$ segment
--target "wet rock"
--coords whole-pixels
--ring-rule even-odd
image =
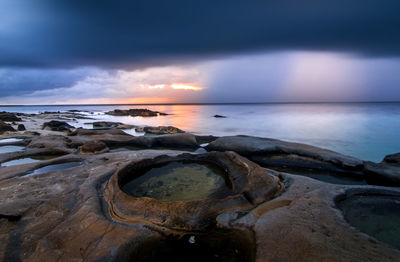
[[[105,113],[107,114],[117,116],[131,116],[136,117],[134,116],[151,117],[161,115],[166,115],[166,114],[155,111],[154,111],[147,109],[131,109],[125,110],[115,109],[115,110],[107,112]]]
[[[69,148],[68,144],[72,142],[71,141],[70,139],[64,136],[60,135],[49,135],[47,136],[38,136],[32,137],[30,142],[27,146],[27,148],[38,148],[57,149],[67,149]]]
[[[394,154],[388,155],[384,157],[383,163],[385,163],[395,165],[400,165],[400,153],[396,153]]]
[[[105,143],[104,143],[100,141],[90,141],[85,143],[78,149],[80,149],[80,153],[85,154],[95,154],[104,153],[108,151],[109,150]]]
[[[63,121],[61,121],[53,120],[49,122],[45,122],[42,126],[42,129],[45,129],[53,131],[71,131],[69,130],[74,128],[74,127]]]
[[[1,120],[0,121],[0,134],[1,134],[8,131],[16,131],[12,126],[6,123]]]
[[[171,134],[184,133],[184,131],[178,128],[171,126],[160,126],[156,127],[144,127],[143,130],[145,133],[154,134]]]
[[[109,128],[126,129],[130,129],[135,128],[135,126],[121,123],[119,122],[112,122],[105,121],[101,121],[97,122],[92,122],[93,128]]]
[[[23,124],[19,124],[17,128],[18,131],[25,131],[26,129],[24,125]]]
[[[198,149],[199,145],[194,135],[187,133],[183,133],[181,134],[164,135],[158,136],[144,136],[134,137],[128,141],[124,142],[118,145],[127,145],[144,148],[164,148],[187,149]]]
[[[99,129],[100,130],[92,129],[77,129],[69,133],[69,136],[73,143],[77,145],[82,144],[88,141],[100,141],[104,143],[109,147],[124,145],[134,138],[134,137],[126,133],[119,129],[109,129],[105,130]]]
[[[279,140],[273,139],[244,136],[232,136],[230,137],[222,137],[210,143],[206,148],[209,151],[234,151],[244,156],[263,155],[265,156],[277,154],[284,155],[296,155],[315,159],[333,164],[341,168],[353,170],[361,170],[363,166],[363,161],[350,156],[340,154],[336,152],[304,144],[287,142]]]
[[[199,144],[204,144],[209,143],[215,141],[218,137],[212,135],[204,136],[200,136],[196,135],[196,139]]]
[[[13,113],[5,112],[0,112],[0,120],[9,122],[18,121],[22,121],[22,119],[18,117]]]
[[[216,114],[218,115],[215,115],[212,117],[217,118],[228,118],[226,116],[220,115]]]
[[[399,187],[400,185],[400,166],[384,163],[379,164],[371,162],[366,162],[364,165],[364,171],[367,180],[369,184],[373,184],[386,186],[390,186]]]

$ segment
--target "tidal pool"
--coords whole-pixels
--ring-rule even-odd
[[[81,162],[67,162],[69,163],[64,163],[58,164],[48,165],[41,168],[36,169],[32,172],[25,175],[23,176],[31,176],[48,172],[59,170],[61,170],[74,167],[79,166],[83,163]]]
[[[209,198],[220,198],[224,197],[230,193],[230,189],[225,180],[227,176],[223,170],[217,166],[207,164],[176,162],[171,162],[162,166],[152,168],[140,176],[120,186],[124,192],[135,197],[149,197],[154,198],[160,201],[167,202],[185,200],[197,200]]]
[[[21,151],[25,148],[22,146],[16,146],[12,145],[9,145],[5,146],[0,146],[0,153],[9,153],[14,152]]]
[[[351,225],[363,232],[374,237],[378,240],[386,243],[400,249],[400,196],[367,195],[354,195],[342,200],[338,201],[338,207],[343,211],[345,219]]]
[[[34,156],[16,159],[1,163],[1,166],[11,166],[25,164],[37,162],[41,161],[46,160],[52,159],[61,156],[59,155],[37,155],[39,156]]]
[[[0,139],[0,144],[7,143],[12,143],[21,141],[24,139],[16,138],[8,138],[4,139]]]

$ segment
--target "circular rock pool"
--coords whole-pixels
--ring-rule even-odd
[[[152,168],[144,172],[139,176],[129,181],[124,182],[120,187],[124,192],[135,197],[150,197],[163,202],[181,201],[192,200],[197,200],[209,198],[222,198],[228,195],[231,191],[227,183],[226,174],[222,169],[215,165],[210,164],[183,162],[171,162],[164,165]]]
[[[358,194],[339,200],[338,207],[343,211],[345,219],[353,226],[365,233],[374,237],[378,240],[389,244],[399,249],[400,249],[400,196],[382,195],[374,195]]]

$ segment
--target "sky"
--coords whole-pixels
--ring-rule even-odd
[[[89,0],[82,1],[74,0],[63,1],[45,0],[0,0],[0,104],[166,103],[307,102],[400,101],[400,0],[305,0],[301,1],[289,0],[229,0],[209,1],[171,0],[167,1]]]

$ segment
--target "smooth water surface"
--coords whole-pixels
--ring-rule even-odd
[[[223,192],[228,192],[229,190],[225,183],[223,171],[217,167],[209,165],[193,163],[172,162],[160,167],[156,167],[151,169],[143,175],[133,180],[122,186],[123,191],[135,197],[151,197],[164,202],[205,199]]]
[[[214,135],[218,136],[235,135],[246,135],[272,138],[309,144],[326,148],[366,160],[381,161],[385,155],[393,153],[400,152],[400,103],[330,103],[304,104],[232,104],[210,105],[111,105],[69,106],[28,106],[0,107],[0,111],[6,111],[32,113],[42,111],[85,110],[83,113],[98,120],[112,121],[141,126],[149,125],[150,126],[171,125],[192,133],[200,135]],[[171,114],[166,116],[149,117],[111,116],[103,113],[117,108],[121,109],[138,108],[146,108]],[[78,120],[69,124],[83,128],[88,119]],[[126,132],[136,135],[144,135],[128,129]],[[213,118],[217,114],[227,116],[227,118]]]
[[[14,138],[7,138],[3,139],[0,139],[0,144],[7,143],[12,143],[21,141],[24,139]]]
[[[52,159],[61,156],[59,155],[37,155],[39,156],[34,156],[21,158],[12,160],[2,163],[1,162],[1,166],[11,166],[25,164],[37,162],[41,161],[46,160]]]
[[[5,146],[0,146],[0,153],[8,153],[21,151],[25,148],[22,146],[18,146],[9,145]]]
[[[25,175],[26,176],[31,176],[40,174],[53,171],[59,170],[63,170],[69,168],[80,166],[83,163],[79,162],[68,162],[70,163],[65,163],[49,165],[37,169],[32,172]]]
[[[381,241],[389,244],[399,249],[400,249],[400,197],[365,195],[367,196],[361,195],[357,196],[353,196],[340,202],[339,205],[343,212],[346,220],[353,226],[357,228],[361,231],[372,236]]]

